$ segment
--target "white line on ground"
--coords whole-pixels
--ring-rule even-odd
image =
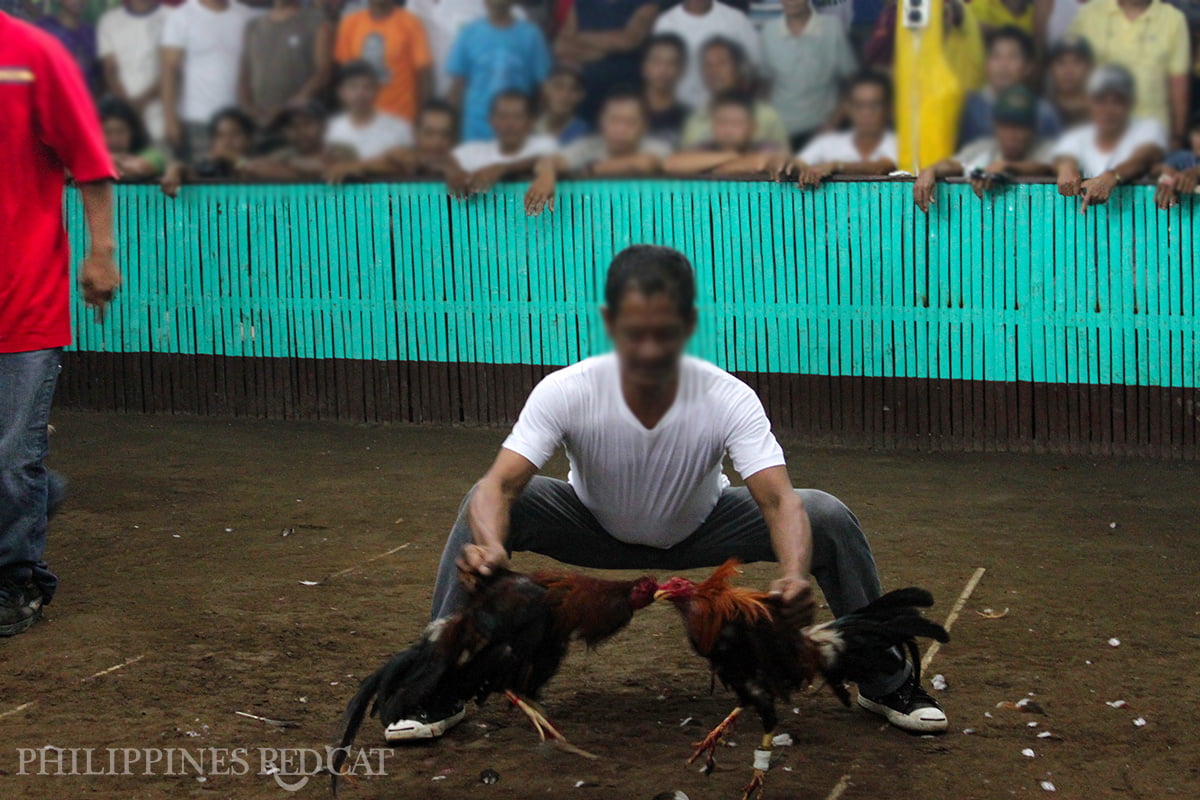
[[[140,661],[144,658],[144,655],[139,655],[127,659],[121,663],[107,668],[81,679],[79,683],[84,683],[107,674],[117,671]]]
[[[964,588],[943,625],[947,632],[951,629],[969,598],[985,573],[985,568],[981,567],[976,569]],[[827,795],[825,800],[838,800],[845,792],[849,786],[851,776],[858,765],[858,760],[856,759]],[[940,643],[934,641],[922,660],[921,671],[925,672],[940,648]],[[889,726],[885,725],[881,727],[884,730]]]
[[[357,569],[366,564],[386,557],[408,547],[411,543],[407,542],[385,552],[367,559],[360,563],[331,574],[325,578],[322,582],[347,574]]]
[[[0,712],[0,719],[14,715],[36,704],[37,701],[30,701],[15,707],[5,712]]]

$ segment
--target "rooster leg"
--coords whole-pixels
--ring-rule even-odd
[[[725,734],[732,728],[738,717],[744,711],[742,706],[737,707],[701,741],[693,744],[696,749],[686,762],[689,764],[694,763],[702,754],[706,757],[704,773],[709,775],[715,767],[715,749],[723,739]]]
[[[537,731],[542,742],[549,740],[554,747],[569,753],[590,759],[597,759],[597,756],[570,743],[564,735],[545,717],[544,713],[533,704],[521,698],[511,691],[505,691],[506,697],[529,718]]]
[[[763,735],[760,747],[755,752],[754,770],[751,779],[744,788],[742,800],[762,800],[764,794],[766,773],[769,768],[774,736],[772,731]]]

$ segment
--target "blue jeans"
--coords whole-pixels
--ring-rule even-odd
[[[43,462],[48,452],[48,422],[55,387],[60,368],[61,349],[49,349],[19,353],[0,354],[0,580],[35,584],[42,590],[44,603],[49,603],[58,581],[43,560],[48,519],[62,500],[65,484],[61,476],[48,470]]]

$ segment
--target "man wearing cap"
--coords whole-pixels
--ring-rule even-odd
[[[957,154],[921,171],[914,185],[914,200],[924,213],[934,201],[935,181],[939,178],[962,176],[968,178],[977,196],[982,198],[985,191],[1014,177],[1052,176],[1052,143],[1038,138],[1036,132],[1038,117],[1036,96],[1022,85],[1005,90],[998,95],[992,112],[993,135],[970,143]]]
[[[1094,66],[1094,57],[1090,44],[1081,37],[1068,35],[1054,44],[1049,52],[1047,68],[1048,88],[1047,94],[1049,101],[1058,115],[1065,129],[1084,124],[1089,120],[1089,106],[1087,92],[1087,80]]]
[[[1081,7],[1068,31],[1089,41],[1098,64],[1115,64],[1125,67],[1133,76],[1138,90],[1133,112],[1136,117],[1155,119],[1170,135],[1175,143],[1181,142],[1187,125],[1189,97],[1189,72],[1191,65],[1190,37],[1186,19],[1179,10],[1160,0],[1092,0]]]
[[[1108,64],[1092,72],[1088,85],[1091,122],[1067,132],[1060,138],[1053,151],[1058,180],[1059,193],[1068,197],[1083,196],[1082,211],[1089,206],[1106,202],[1115,186],[1143,177],[1162,159],[1167,143],[1166,132],[1156,119],[1136,119],[1131,115],[1136,99],[1133,75],[1123,67]]]

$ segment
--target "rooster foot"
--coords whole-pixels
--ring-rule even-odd
[[[521,698],[511,691],[506,691],[505,696],[529,718],[537,731],[542,742],[549,741],[556,748],[568,753],[589,759],[599,759],[597,756],[570,743],[567,739],[546,717],[542,711],[533,704]]]
[[[765,789],[765,771],[759,769],[755,769],[750,780],[744,788],[741,800],[762,800]]]
[[[694,751],[687,761],[688,765],[694,763],[701,755],[705,756],[704,774],[711,774],[715,767],[715,751],[717,747],[723,740],[725,735],[734,725],[738,717],[743,711],[742,707],[737,707],[700,742],[693,743]]]

